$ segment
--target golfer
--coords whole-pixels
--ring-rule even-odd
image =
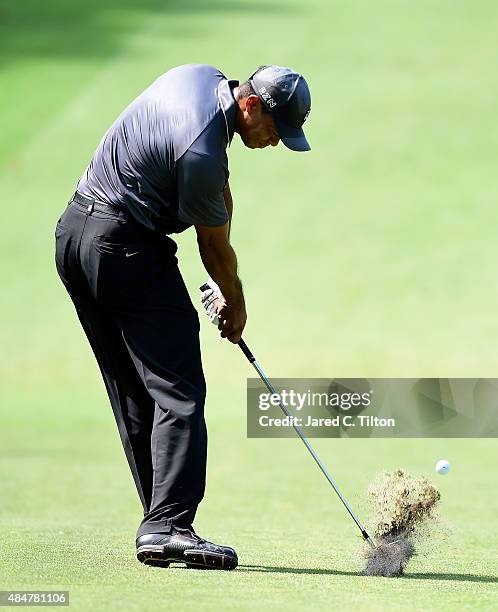
[[[201,362],[198,318],[177,265],[176,244],[169,236],[195,226],[200,256],[210,279],[212,290],[205,292],[204,305],[212,316],[218,316],[221,336],[238,343],[247,319],[242,285],[237,273],[237,259],[229,240],[233,205],[228,180],[227,148],[236,132],[247,147],[257,149],[282,142],[296,152],[310,149],[301,127],[310,112],[311,98],[305,78],[291,69],[277,66],[261,66],[244,84],[228,79],[217,69],[208,65],[183,65],[162,75],[124,110],[104,136],[56,227],[56,268],[74,304],[100,368],[124,449],[145,512],[136,536],[137,558],[142,562],[166,567],[173,561],[195,568],[234,569],[238,562],[236,552],[230,547],[214,544],[197,536],[192,525],[205,488],[207,440],[204,410],[206,387]]]

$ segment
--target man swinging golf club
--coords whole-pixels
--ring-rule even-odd
[[[248,148],[275,146],[281,141],[296,152],[310,150],[302,129],[312,104],[306,80],[292,69],[276,66],[262,66],[243,84],[230,80],[210,65],[184,65],[166,72],[125,109],[103,138],[56,227],[56,268],[71,298],[101,370],[128,462],[144,509],[144,517],[138,529],[136,543],[138,560],[153,565],[167,566],[174,561],[195,568],[234,569],[238,563],[235,550],[201,539],[191,527],[205,488],[207,438],[204,414],[206,389],[201,362],[198,317],[178,268],[175,242],[168,236],[195,226],[200,254],[213,288],[203,293],[204,305],[212,317],[219,316],[221,336],[235,343],[240,340],[246,321],[244,297],[237,271],[237,259],[229,240],[232,206],[226,150],[236,132]]]

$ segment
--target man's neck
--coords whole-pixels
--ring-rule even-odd
[[[239,93],[240,89],[237,85],[233,90],[233,96],[235,100],[236,106],[236,113],[234,131],[240,134],[240,125],[243,118],[243,115],[240,103]]]

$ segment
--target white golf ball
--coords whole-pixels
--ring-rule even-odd
[[[449,471],[451,466],[450,465],[449,461],[445,459],[441,459],[436,463],[435,467],[435,471],[439,474],[447,474]]]

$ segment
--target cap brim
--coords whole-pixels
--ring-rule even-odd
[[[281,121],[277,115],[273,115],[274,121],[281,140],[285,146],[294,151],[309,151],[311,148],[306,138],[302,128],[294,128]]]

